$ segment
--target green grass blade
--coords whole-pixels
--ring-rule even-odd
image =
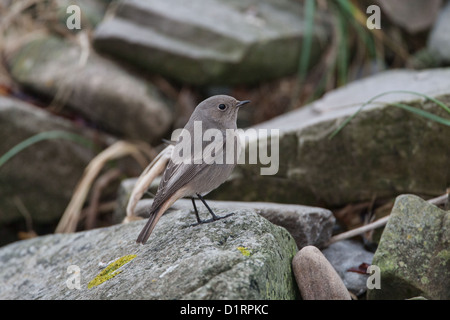
[[[432,102],[433,102],[439,106],[450,114],[450,107],[447,106],[442,102],[437,99],[424,94],[412,91],[404,90],[395,90],[397,91],[392,91],[386,92],[386,94],[395,93],[406,93],[416,95],[420,97],[424,98]]]
[[[314,26],[315,6],[315,0],[306,0],[305,3],[304,22],[305,20],[305,31],[303,40],[302,45],[298,73],[298,77],[301,82],[306,78],[311,52],[312,42]]]
[[[415,95],[426,99],[436,104],[450,114],[450,108],[444,104],[444,103],[437,99],[424,94],[412,91],[404,90],[394,90],[390,91],[384,92],[375,96],[364,103],[361,106],[355,113],[350,116],[335,130],[330,134],[329,139],[331,139],[335,136],[366,106],[374,101],[379,98],[386,95],[398,93],[405,93]],[[407,106],[408,107],[423,111],[424,112],[415,112],[415,113],[423,116],[431,120],[435,121],[439,123],[446,124],[447,120],[441,117],[437,116],[425,111],[413,107]],[[400,108],[406,109],[404,104],[399,104],[404,106]],[[430,119],[430,115],[436,116],[435,118],[431,117]],[[395,103],[391,105],[395,105]]]
[[[89,140],[80,135],[64,131],[55,130],[53,131],[48,131],[39,133],[24,140],[13,147],[0,157],[0,167],[13,157],[23,150],[41,141],[45,140],[54,139],[58,139],[69,140],[75,142],[92,149],[95,145]]]
[[[346,24],[347,19],[344,14],[341,10],[337,10],[338,20],[338,36],[340,40],[339,42],[337,59],[338,61],[337,65],[338,77],[338,86],[345,85],[347,82],[348,78],[347,74],[349,67],[348,41],[347,22]]]
[[[450,126],[450,120],[441,117],[429,112],[418,108],[403,104],[399,103],[394,103],[393,106],[403,109],[416,114],[422,117],[447,126]]]
[[[338,0],[337,2],[340,7],[341,8],[342,8],[344,12],[350,16],[354,16],[354,12],[355,10],[354,6],[349,2],[351,1],[345,0]]]
[[[369,53],[369,57],[372,58],[376,58],[377,56],[376,47],[373,35],[365,29],[354,19],[351,20],[351,21],[356,33],[362,42],[365,46]]]
[[[372,101],[370,100],[366,102],[356,111],[356,112],[349,117],[335,130],[330,134],[329,139],[331,139],[339,133],[352,119],[356,117],[357,114],[367,105]]]

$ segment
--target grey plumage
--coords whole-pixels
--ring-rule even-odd
[[[233,145],[229,145],[230,140],[226,139],[227,129],[235,130],[238,110],[241,105],[250,102],[246,100],[241,102],[232,97],[224,95],[218,95],[206,99],[197,106],[184,128],[192,139],[190,150],[186,150],[186,141],[183,141],[183,131],[180,135],[174,148],[172,155],[164,172],[152,205],[148,222],[142,230],[137,239],[137,243],[145,244],[162,214],[177,200],[182,197],[193,196],[197,194],[203,196],[221,185],[229,176],[233,170],[239,156],[240,148],[238,136],[232,137]],[[214,155],[216,160],[222,156],[222,163],[205,163],[202,152],[208,147],[220,147],[221,151]],[[222,141],[203,141],[203,133],[208,129],[219,129],[223,136]],[[194,126],[196,122],[202,125],[202,136],[194,135]],[[233,152],[234,158],[232,163],[227,163],[226,157],[227,151]],[[202,150],[195,150],[193,144],[196,140],[202,146]],[[201,163],[196,163],[201,157]],[[178,160],[174,160],[176,155]],[[182,159],[187,161],[178,161]]]

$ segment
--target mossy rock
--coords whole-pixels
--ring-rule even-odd
[[[238,164],[231,179],[212,192],[209,197],[220,200],[266,201],[328,207],[341,207],[351,203],[370,201],[374,198],[390,198],[407,193],[439,197],[450,184],[450,172],[449,168],[450,150],[449,145],[450,127],[430,120],[399,108],[395,104],[405,104],[447,119],[449,114],[442,107],[416,94],[391,92],[395,90],[409,90],[438,99],[446,105],[450,105],[450,67],[419,72],[407,70],[390,70],[352,83],[328,93],[322,98],[308,105],[252,127],[256,130],[270,130],[279,129],[278,170],[275,175],[261,175],[260,169],[269,166],[265,164]],[[346,120],[362,107],[366,101],[384,93],[375,102],[367,105],[336,135],[330,140],[330,135]],[[270,163],[278,160],[275,155]]]
[[[416,196],[410,195],[402,195],[397,198],[388,223],[383,233],[377,250],[373,259],[373,265],[377,265],[380,269],[381,281],[381,288],[368,290],[368,299],[406,299],[418,296],[422,296],[428,299],[450,299],[450,212],[442,210]]]
[[[210,299],[297,299],[299,295],[291,267],[291,261],[297,250],[294,239],[284,228],[276,226],[252,210],[235,210],[234,215],[222,220],[193,227],[189,225],[196,222],[192,209],[170,211],[162,217],[146,245],[135,244],[136,237],[146,222],[142,220],[126,224],[72,234],[55,234],[13,243],[0,249],[0,299]],[[79,270],[79,289],[74,288],[76,274],[66,272],[69,266],[77,266]],[[216,210],[217,215],[225,215],[230,210]],[[202,217],[207,214],[205,210],[200,209]]]

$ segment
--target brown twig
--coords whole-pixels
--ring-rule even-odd
[[[37,233],[33,230],[32,219],[31,215],[26,207],[22,201],[19,196],[13,196],[13,201],[18,210],[23,216],[24,217],[27,231],[25,232],[21,231],[20,230],[18,235],[20,239],[26,239],[30,238],[37,237]]]
[[[114,168],[109,170],[97,179],[93,187],[89,205],[85,212],[86,216],[85,228],[88,230],[94,228],[96,218],[100,202],[101,195],[103,191],[111,182],[111,181],[115,180],[122,174],[121,170],[117,168]]]
[[[337,235],[330,238],[328,245],[343,240],[348,239],[366,232],[386,225],[389,219],[390,215],[388,215],[373,222],[363,226],[342,233]],[[438,197],[428,200],[429,203],[435,205],[440,205],[446,202],[448,198],[448,194],[445,194]]]
[[[79,220],[82,207],[89,191],[89,188],[104,166],[108,161],[130,155],[140,162],[144,158],[137,146],[131,143],[123,141],[118,141],[103,151],[94,158],[91,161],[85,170],[81,179],[77,186],[69,203],[55,231],[57,233],[66,233],[75,232]]]
[[[138,180],[134,186],[127,205],[126,212],[126,217],[124,223],[134,219],[135,217],[135,213],[134,211],[138,201],[140,200],[142,196],[146,191],[151,183],[156,177],[162,173],[170,158],[174,147],[173,145],[169,145],[158,154],[154,159],[144,170],[141,174]]]

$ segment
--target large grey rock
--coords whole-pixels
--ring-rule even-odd
[[[162,99],[153,85],[142,78],[129,72],[90,50],[87,60],[83,63],[83,56],[86,52],[82,51],[81,47],[55,37],[37,36],[36,38],[17,48],[9,47],[8,52],[8,65],[13,77],[19,84],[42,95],[62,100],[63,104],[76,111],[96,124],[115,134],[130,139],[138,139],[150,142],[159,142],[161,137],[167,133],[172,121],[172,117],[167,105]]]
[[[360,242],[349,240],[344,240],[332,244],[322,251],[324,255],[337,272],[348,290],[357,296],[363,295],[367,289],[367,281],[369,274],[354,272],[354,269],[364,273],[364,268],[358,269],[362,265],[372,265],[373,253],[366,250]]]
[[[446,300],[450,299],[450,211],[444,211],[414,195],[404,195],[397,197],[388,222],[384,230],[378,247],[373,258],[373,264],[380,268],[381,289],[372,289],[368,291],[368,299],[405,299],[422,296],[428,299],[441,299]]]
[[[323,208],[307,206],[275,203],[262,202],[221,201],[210,200],[208,195],[207,203],[213,210],[218,209],[226,209],[231,210],[248,209],[253,210],[271,222],[287,229],[294,238],[299,249],[308,245],[313,245],[320,248],[327,244],[332,234],[332,230],[335,224],[335,219],[333,213],[329,210]],[[124,220],[126,213],[126,207],[131,193],[137,179],[131,178],[122,181],[119,188],[117,201],[118,205],[115,211],[114,220],[118,223]],[[137,216],[148,217],[148,208],[152,205],[153,199],[142,199],[136,204],[135,213]],[[192,201],[187,199],[181,199],[175,202],[169,210],[193,210]],[[202,211],[206,211],[201,203],[198,207]]]
[[[433,24],[438,14],[442,4],[442,0],[431,0],[427,1],[417,0],[398,0],[394,1],[386,0],[376,0],[376,3],[380,5],[382,13],[395,24],[412,34],[414,34],[428,30]]]
[[[68,0],[56,0],[57,9],[59,18],[64,27],[66,27],[66,22],[69,17],[74,13],[72,12],[67,13],[67,8],[72,5],[76,5],[79,6],[81,14],[80,17],[80,29],[73,29],[70,31],[77,32],[83,30],[90,29],[95,26],[101,22],[104,16],[109,4],[115,0],[78,0],[75,2]],[[55,9],[50,6],[55,4],[49,4],[49,10]]]
[[[66,139],[48,139],[34,144],[18,153],[0,168],[0,224],[2,224],[25,219],[18,206],[17,201],[21,202],[28,212],[34,225],[41,223],[47,223],[60,217],[71,197],[74,189],[88,163],[95,155],[97,150]],[[41,109],[18,100],[4,97],[0,97],[0,155],[4,155],[7,151],[28,138],[42,132],[58,130],[63,132],[76,134],[89,141],[101,143],[111,139],[86,128],[78,127],[72,122],[60,117],[55,116]]]
[[[146,221],[137,221],[127,224],[73,234],[55,234],[14,243],[0,249],[0,299],[210,299],[293,299],[299,297],[291,267],[291,261],[297,249],[294,240],[285,229],[272,224],[252,211],[243,209],[226,219],[194,227],[188,226],[196,221],[193,214],[185,210],[174,211],[163,216],[146,245],[137,245],[134,241]],[[137,256],[122,267],[117,275],[100,284],[88,287],[89,283],[101,272],[104,267],[99,268],[99,263],[106,264],[113,260],[131,255]],[[76,274],[67,272],[68,266],[79,266],[80,289],[69,289],[68,285],[74,287]]]
[[[442,61],[446,63],[450,63],[450,4],[448,1],[444,8],[440,13],[438,18],[429,36],[427,47],[435,59]]]
[[[450,106],[450,69],[431,69],[421,72],[398,70],[385,72],[350,84],[327,94],[321,99],[306,106],[253,127],[253,129],[279,129],[279,171],[274,175],[260,175],[260,168],[269,166],[261,164],[254,165],[246,164],[237,166],[233,178],[209,195],[221,200],[268,201],[332,207],[350,203],[370,200],[374,197],[388,197],[408,192],[417,194],[440,195],[450,184],[450,172],[448,168],[450,127],[430,121],[389,104],[395,103],[405,103],[448,118],[448,113],[435,104],[408,93],[396,93],[383,96],[367,106],[333,139],[329,139],[330,134],[346,119],[359,109],[368,100],[380,94],[394,90],[407,90],[427,94]]]
[[[335,223],[335,219],[332,212],[326,209],[315,207],[262,202],[215,201],[207,199],[207,203],[214,211],[219,210],[234,210],[248,209],[256,212],[271,222],[286,229],[292,235],[296,242],[298,249],[308,245],[313,245],[319,247],[325,246],[332,234],[332,230]],[[136,214],[144,216],[148,215],[148,210],[153,200],[146,199],[138,202],[136,209]],[[184,209],[193,211],[192,200],[184,199],[180,199],[172,206],[172,210]],[[200,211],[208,215],[209,213],[199,205]]]
[[[120,2],[115,17],[106,20],[96,28],[94,39],[94,44],[97,49],[122,58],[151,72],[161,74],[184,83],[199,85],[212,84],[230,84],[258,82],[296,72],[305,30],[303,21],[302,5],[296,1],[284,0],[280,1],[266,0],[209,0],[162,0],[156,1],[133,0]],[[311,57],[318,58],[319,43],[326,40],[326,31],[321,21],[317,20],[314,28]]]

